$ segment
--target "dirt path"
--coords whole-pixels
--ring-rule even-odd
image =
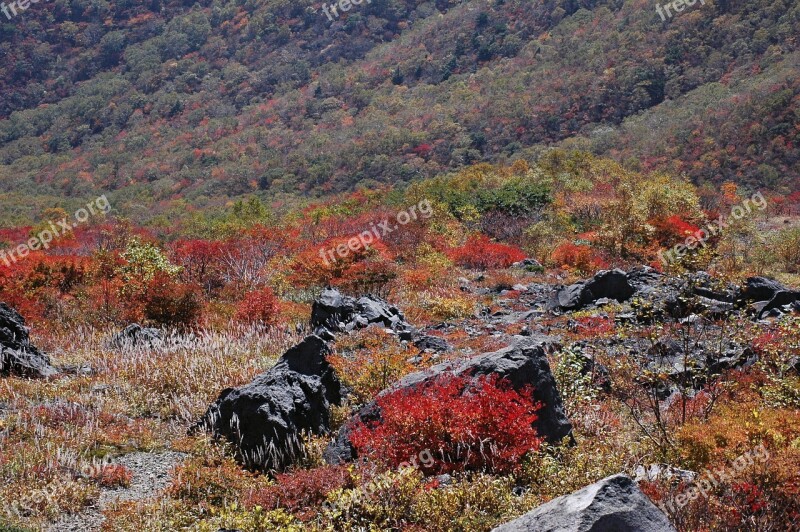
[[[118,457],[114,462],[126,466],[133,474],[130,486],[126,488],[108,489],[102,489],[100,497],[96,505],[79,514],[62,516],[59,520],[46,529],[49,532],[84,531],[96,531],[101,529],[103,521],[102,511],[115,501],[129,501],[150,499],[155,496],[168,485],[170,478],[169,473],[171,469],[182,461],[186,455],[182,453],[169,451],[157,453],[136,452]]]

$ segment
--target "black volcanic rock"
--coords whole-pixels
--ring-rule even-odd
[[[675,532],[675,529],[664,514],[644,495],[633,480],[621,473],[606,478],[572,493],[552,500],[540,506],[519,518],[495,528],[492,532]]]
[[[109,343],[109,345],[115,348],[142,346],[152,347],[162,342],[161,330],[154,328],[146,328],[136,323],[132,323],[127,326],[121,331],[113,336]]]
[[[15,310],[4,303],[0,303],[0,376],[12,375],[29,378],[44,378],[51,377],[59,372],[50,364],[50,360],[48,356],[30,343],[28,329],[25,325],[24,318]]]
[[[401,334],[410,332],[414,329],[406,323],[402,312],[395,306],[379,298],[372,296],[364,296],[358,299],[342,295],[337,289],[327,288],[314,302],[312,307],[311,324],[317,334],[325,334],[322,329],[332,332],[344,332],[365,327],[371,324],[380,324]]]
[[[594,303],[598,300],[604,298],[621,302],[628,300],[637,290],[629,282],[628,275],[620,269],[613,270],[602,270],[596,273],[592,278],[567,286],[561,286],[555,290],[548,306],[553,310],[578,310]]]
[[[216,437],[223,437],[234,444],[239,460],[249,468],[270,471],[280,471],[291,465],[302,452],[302,432],[309,432],[317,435],[327,433],[330,427],[330,406],[341,404],[342,388],[339,380],[325,358],[330,351],[326,343],[319,337],[312,335],[287,351],[272,368],[258,376],[250,383],[241,387],[225,389],[192,429],[210,431]]]

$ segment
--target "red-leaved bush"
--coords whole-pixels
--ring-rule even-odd
[[[475,379],[452,376],[435,379],[408,390],[399,390],[376,399],[382,420],[355,425],[351,440],[359,452],[393,467],[419,457],[426,449],[435,459],[418,465],[427,474],[436,474],[467,470],[506,473],[517,471],[525,454],[538,449],[542,440],[532,425],[537,418],[536,412],[540,406],[532,397],[532,389],[514,390],[507,381],[499,380],[494,376]]]
[[[591,272],[608,267],[608,263],[599,255],[598,251],[587,245],[575,244],[571,242],[565,242],[554,249],[551,255],[551,261],[558,266],[565,266],[583,272]]]
[[[285,508],[297,514],[301,520],[312,517],[316,512],[318,506],[325,502],[327,495],[334,490],[350,488],[355,486],[351,473],[346,466],[324,466],[309,470],[299,470],[276,475],[276,483],[260,489],[254,490],[247,494],[244,505],[248,507],[259,506],[266,510],[273,510],[279,508]]]
[[[466,268],[477,269],[505,268],[516,262],[523,260],[527,256],[519,247],[493,242],[485,235],[474,235],[469,237],[464,245],[453,249],[448,253],[449,257],[458,265]]]
[[[278,317],[279,307],[279,301],[270,287],[265,287],[248,293],[242,301],[237,305],[236,314],[236,320],[245,323],[261,323],[269,325],[274,323]]]

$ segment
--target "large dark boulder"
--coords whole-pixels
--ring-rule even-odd
[[[770,301],[778,292],[787,290],[787,288],[779,282],[772,279],[761,277],[748,277],[742,290],[744,298],[753,301]]]
[[[325,358],[330,351],[326,343],[316,335],[311,335],[285,353],[273,367],[242,387],[225,389],[191,431],[208,430],[216,437],[223,437],[234,444],[238,458],[249,468],[270,471],[280,471],[291,465],[302,452],[302,433],[309,432],[317,435],[327,433],[330,427],[330,406],[341,404],[342,385]]]
[[[406,339],[410,339],[413,328],[407,324],[401,311],[395,306],[379,298],[372,296],[364,296],[358,299],[342,295],[337,289],[327,288],[314,302],[312,306],[311,325],[317,333],[327,337],[326,332],[346,332],[365,327],[371,324],[378,324],[395,331]]]
[[[622,474],[617,474],[606,478],[570,494],[551,500],[519,518],[495,528],[493,532],[676,532],[667,517],[645,496],[630,478]]]
[[[771,311],[776,310],[780,311],[793,309],[793,304],[800,300],[800,292],[785,290],[780,290],[774,293],[772,298],[763,305],[759,305],[759,309],[757,313],[757,318],[760,319],[768,315]]]
[[[558,287],[554,292],[548,307],[553,310],[578,310],[594,303],[598,300],[603,298],[620,302],[628,300],[637,290],[629,283],[628,275],[620,269],[601,270],[591,278],[571,285]]]
[[[515,389],[531,386],[536,400],[542,403],[542,408],[538,412],[538,419],[535,425],[539,434],[548,442],[555,443],[571,435],[572,427],[564,412],[563,405],[547,360],[547,348],[555,343],[552,338],[540,336],[532,337],[517,337],[514,344],[498,351],[482,354],[460,362],[448,362],[436,365],[424,370],[407,375],[383,392],[379,396],[399,390],[415,387],[447,375],[476,377],[494,375],[508,380]],[[326,450],[325,459],[331,463],[339,463],[356,459],[356,452],[349,440],[349,435],[355,423],[359,420],[366,422],[380,419],[380,409],[374,401],[359,411],[356,416],[343,426],[334,442]]]
[[[30,343],[28,329],[25,325],[24,318],[15,310],[4,303],[0,303],[0,376],[12,375],[29,378],[47,378],[56,375],[57,371],[51,364],[48,356]]]

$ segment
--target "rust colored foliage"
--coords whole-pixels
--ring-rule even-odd
[[[309,470],[299,470],[277,475],[275,484],[259,489],[250,490],[243,504],[247,507],[259,506],[266,510],[285,508],[293,512],[302,520],[307,520],[316,514],[320,505],[325,502],[327,495],[334,490],[351,488],[355,486],[351,473],[346,466],[324,466]]]
[[[108,464],[99,469],[96,473],[92,475],[92,479],[102,487],[108,488],[125,487],[130,485],[132,478],[132,472],[126,466],[119,464]]]
[[[531,389],[514,390],[507,381],[498,380],[496,376],[482,377],[475,380],[463,377],[450,376],[437,379],[409,390],[399,390],[376,399],[381,411],[381,420],[356,425],[351,438],[358,451],[392,467],[396,467],[427,450],[434,458],[433,463],[419,464],[425,474],[436,474],[467,470],[509,474],[518,470],[524,455],[538,450],[542,440],[531,425],[536,421],[539,404],[534,401]]]
[[[279,300],[270,287],[263,287],[247,294],[243,300],[237,305],[236,314],[236,320],[245,323],[261,323],[267,325],[271,325],[275,323],[279,313]]]
[[[552,262],[560,266],[565,266],[572,269],[584,272],[594,271],[606,268],[609,264],[588,245],[580,245],[569,242],[566,242],[557,247],[551,254],[551,258]]]
[[[493,242],[485,235],[474,235],[469,237],[464,245],[453,249],[447,254],[458,266],[475,269],[484,269],[505,268],[516,262],[523,260],[527,256],[519,247]]]

